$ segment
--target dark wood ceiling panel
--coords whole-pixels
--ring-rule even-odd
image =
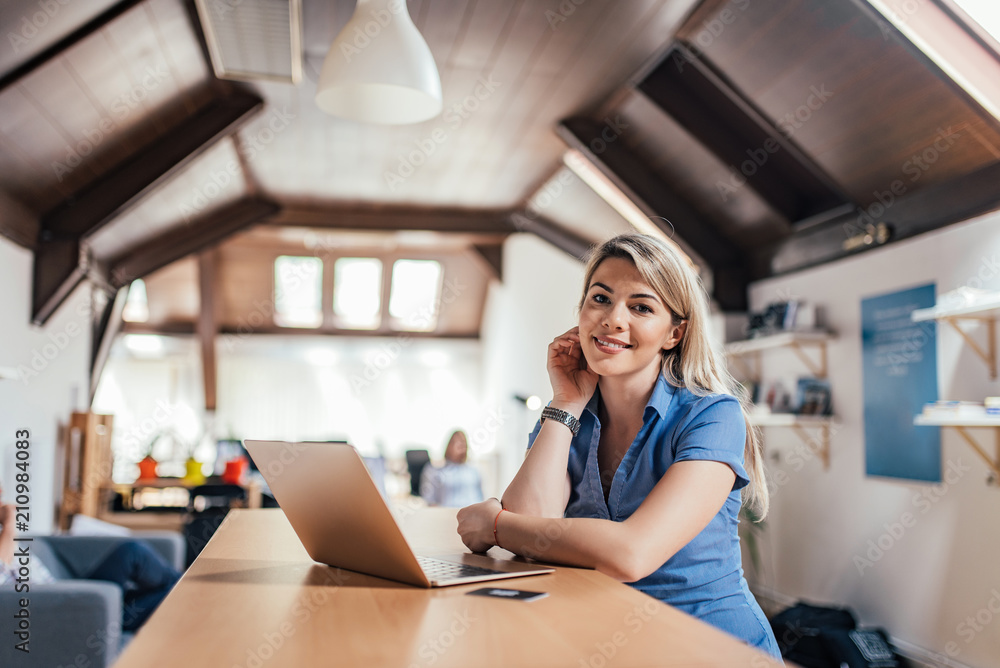
[[[766,0],[752,3],[709,2],[679,35],[699,47],[705,58],[767,117],[779,124],[789,113],[801,115],[791,123],[794,139],[858,204],[866,205],[895,181],[900,180],[910,190],[948,182],[995,162],[1000,151],[1000,125],[972,105],[953,83],[940,76],[904,45],[882,31],[856,4],[848,2]],[[938,140],[940,131],[953,127],[963,137],[932,157],[935,163],[924,171],[912,162]],[[719,38],[704,38],[704,21],[713,19],[724,6],[735,15]]]
[[[5,48],[0,49],[0,74],[6,77],[18,68],[41,56],[47,50],[55,46],[85,24],[120,2],[120,0],[88,0],[84,2],[59,2],[55,4],[42,4],[35,0],[3,0],[2,5],[2,19]]]
[[[623,123],[629,126],[620,139],[666,183],[686,198],[705,220],[720,228],[728,230],[729,237],[740,246],[751,246],[755,242],[779,238],[790,231],[789,222],[769,206],[752,188],[733,183],[733,172],[677,123],[642,94],[632,94],[624,99],[616,114],[620,113]]]
[[[3,189],[40,214],[57,202],[77,192],[152,141],[209,99],[206,83],[208,72],[184,8],[175,0],[149,0],[127,10],[43,64],[0,93],[0,168]]]
[[[232,203],[248,193],[240,171],[232,172],[232,165],[238,165],[239,161],[233,141],[228,139],[220,141],[193,160],[189,167],[170,179],[126,212],[116,218],[89,239],[88,243],[96,259],[103,260],[118,256],[167,232],[172,228],[183,227]]]

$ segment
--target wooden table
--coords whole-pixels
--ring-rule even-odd
[[[550,592],[546,598],[526,603],[464,594],[484,584],[425,590],[314,563],[307,555],[280,509],[233,510],[207,546],[115,664],[116,668],[145,668],[156,665],[223,668],[243,667],[376,666],[570,666],[578,668],[613,666],[669,666],[735,668],[764,668],[779,664],[718,630],[593,570],[560,568],[553,574],[500,581],[495,586]],[[439,554],[464,550],[455,531],[455,509],[422,509],[401,518],[408,540],[418,552]],[[510,553],[494,548],[490,556],[509,558]]]

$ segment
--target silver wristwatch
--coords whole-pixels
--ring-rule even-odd
[[[542,410],[541,419],[541,423],[547,419],[551,419],[567,426],[571,431],[574,437],[578,434],[581,425],[578,419],[570,413],[560,409],[548,406]]]

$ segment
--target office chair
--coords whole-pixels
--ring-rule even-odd
[[[410,478],[410,485],[411,495],[420,497],[420,487],[421,475],[424,468],[430,461],[429,451],[425,449],[414,449],[405,451],[407,466]]]

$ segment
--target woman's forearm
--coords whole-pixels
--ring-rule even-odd
[[[503,512],[497,520],[497,537],[499,546],[520,555],[543,561],[595,569],[623,582],[633,582],[647,575],[648,566],[641,538],[633,534],[632,528],[627,523],[588,518],[546,518]]]
[[[567,469],[572,433],[565,425],[550,420],[543,422],[533,444],[514,478],[505,491],[502,499],[504,507],[516,513],[544,517],[563,517],[569,493],[569,486]]]

